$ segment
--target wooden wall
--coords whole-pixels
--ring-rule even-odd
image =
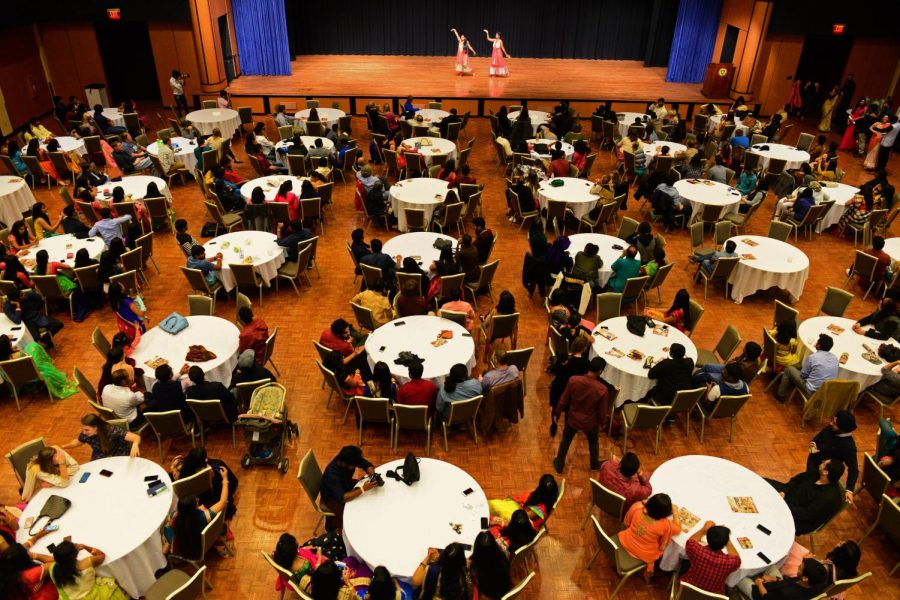
[[[72,95],[85,100],[84,87],[92,83],[108,84],[101,59],[94,27],[90,22],[81,23],[42,23],[37,27],[50,73],[51,81],[56,94],[66,99]]]
[[[216,92],[225,88],[227,84],[223,50],[218,24],[218,19],[223,16],[227,16],[230,32],[232,53],[236,53],[236,41],[230,0],[190,0],[193,29],[198,48],[200,88],[205,92]],[[239,73],[239,66],[236,64],[236,72]]]
[[[761,103],[761,114],[770,115],[779,110],[787,101],[790,95],[790,91],[805,39],[804,35],[776,35],[767,37],[760,54],[753,83],[755,102]]]
[[[160,21],[148,23],[148,27],[155,64],[164,106],[171,105],[173,100],[169,83],[172,70],[176,69],[190,75],[185,84],[184,91],[189,103],[193,95],[200,93],[200,81],[197,58],[194,43],[194,33],[190,23]]]
[[[855,101],[862,95],[877,98],[881,98],[893,91],[889,89],[900,58],[900,42],[896,41],[891,42],[887,40],[857,39],[854,43],[843,74],[842,81],[846,79],[846,74],[853,73],[857,84]]]
[[[30,26],[25,26],[6,30],[0,38],[0,54],[3,58],[0,62],[0,90],[2,90],[3,104],[0,110],[6,114],[0,115],[0,123],[10,123],[13,128],[23,125],[30,117],[42,114],[52,108],[52,101],[34,32]],[[3,133],[9,133],[8,125],[3,125]]]

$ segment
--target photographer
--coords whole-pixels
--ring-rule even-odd
[[[342,526],[344,507],[346,503],[361,496],[377,485],[373,477],[374,471],[373,465],[363,457],[361,448],[354,446],[344,446],[339,453],[326,467],[323,473],[321,483],[321,503],[335,515],[326,518],[325,526],[328,531],[340,531]],[[359,480],[353,478],[358,467],[371,477],[357,487]]]
[[[184,93],[184,88],[185,81],[189,76],[189,74],[183,74],[178,70],[173,70],[169,82],[175,102],[174,108],[180,119],[183,115],[181,111],[188,112],[188,107]]]

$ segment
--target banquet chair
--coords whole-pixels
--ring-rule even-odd
[[[768,142],[768,137],[760,134],[752,134],[750,141],[750,145],[751,147],[758,144],[762,144]]]
[[[52,177],[50,174],[45,172],[40,163],[36,157],[23,154],[21,154],[21,159],[25,164],[31,176],[32,182],[38,182],[43,178],[47,179],[46,180],[48,190],[50,189]]]
[[[498,159],[498,165],[504,167],[503,172],[504,176],[511,171],[512,167],[512,157],[505,154],[505,151],[502,145],[494,139],[493,142]]]
[[[141,246],[136,246],[133,250],[129,250],[121,255],[121,260],[126,273],[133,271],[137,279],[143,281],[146,286],[149,287],[149,282],[143,272],[144,260]],[[138,287],[131,288],[137,290]],[[129,290],[126,287],[126,292]]]
[[[266,339],[265,346],[265,351],[262,365],[271,364],[277,375],[282,375],[272,359],[273,354],[274,354],[277,335],[279,329],[276,325],[272,334]]]
[[[372,314],[372,310],[351,301],[350,303],[355,317],[360,328],[367,330],[370,332],[374,331],[377,327]]]
[[[862,393],[858,399],[856,406],[863,400],[870,398],[876,402],[879,406],[880,413],[879,415],[879,419],[884,419],[884,410],[886,407],[890,407],[896,404],[900,400],[900,396],[898,396],[891,398],[867,388]]]
[[[319,526],[326,517],[334,516],[334,514],[317,501],[320,492],[322,477],[323,476],[321,468],[312,449],[309,449],[301,461],[298,471],[297,478],[313,506],[314,510],[320,515],[313,531],[314,536]]]
[[[354,175],[356,168],[356,161],[359,154],[359,149],[354,147],[346,151],[344,157],[343,162],[340,168],[335,167],[332,171],[332,176],[338,175],[341,179],[342,183],[348,181],[346,176],[349,172],[350,176],[349,178],[354,184],[356,180]]]
[[[65,292],[60,285],[56,275],[32,275],[31,279],[34,284],[36,290],[40,295],[44,302],[45,312],[49,314],[49,302],[54,301],[63,300],[68,304],[70,313],[70,318],[74,320],[73,291]]]
[[[478,281],[471,283],[467,283],[463,282],[463,289],[471,294],[473,307],[477,312],[477,293],[481,290],[487,290],[491,303],[493,303],[492,284],[495,273],[499,265],[500,261],[499,259],[492,262],[479,266],[478,275]],[[461,294],[461,299],[463,299],[464,294]]]
[[[224,229],[229,233],[236,227],[243,225],[242,215],[233,213],[223,213],[215,202],[204,202],[208,213],[216,224],[215,235],[219,235],[219,230]]]
[[[169,128],[173,133],[174,136],[182,137],[183,135],[181,128],[181,125],[178,119],[169,118],[168,121],[170,126]]]
[[[792,225],[778,221],[773,220],[770,224],[767,235],[768,238],[786,242],[794,228]]]
[[[164,455],[162,441],[163,437],[177,437],[185,435],[190,435],[192,447],[195,447],[196,443],[195,439],[196,433],[196,429],[193,422],[189,423],[185,422],[180,410],[172,410],[163,412],[147,412],[143,413],[149,426],[157,438],[160,456],[160,462],[162,463],[164,459]],[[179,497],[177,483],[173,483],[173,489]],[[217,400],[209,402],[219,402]]]
[[[698,368],[708,364],[725,364],[740,344],[741,337],[738,331],[732,325],[728,325],[713,350],[697,349],[698,357],[695,364]]]
[[[206,279],[202,271],[182,266],[181,269],[192,289],[200,294],[212,297],[214,302],[219,291],[224,290],[222,283],[218,281],[211,285]]]
[[[21,411],[19,399],[19,388],[27,384],[32,384],[36,382],[46,390],[51,403],[55,403],[49,388],[35,365],[34,360],[29,354],[25,356],[0,362],[0,374],[2,374],[4,382],[10,387],[18,410]]]
[[[383,222],[386,231],[390,231],[390,217],[388,213],[374,214],[370,214],[363,201],[363,206],[365,215],[364,228],[367,230],[370,223],[379,222]]]
[[[19,289],[16,283],[12,281],[8,280],[0,280],[0,293],[6,296],[10,296],[13,292],[13,291]]]
[[[297,585],[292,583],[293,573],[277,564],[271,555],[267,552],[260,549],[260,553],[268,564],[274,569],[279,579],[283,582],[290,582],[295,586]],[[285,595],[289,588],[289,587],[286,583],[282,588],[280,598],[280,600],[284,600]],[[302,599],[308,598],[308,596],[297,588],[298,592],[298,596]]]
[[[98,399],[96,389],[93,384],[83,373],[78,367],[74,367],[73,372],[73,376],[79,388],[87,397],[89,402],[97,403]]]
[[[709,115],[699,114],[693,114],[692,127],[692,133],[699,138],[705,137],[708,131],[709,123]]]
[[[408,281],[413,281],[417,289],[421,289],[422,281],[422,275],[419,273],[407,273],[400,271],[396,271],[397,285],[397,289],[402,290],[405,282]]]
[[[800,134],[796,143],[796,148],[799,150],[807,151],[816,137],[812,134],[808,133],[800,133]]]
[[[46,447],[43,436],[31,440],[20,445],[8,452],[5,456],[13,471],[20,487],[23,486],[26,478],[26,471],[30,460]]]
[[[196,575],[202,572],[201,580],[204,586],[212,588],[206,576],[205,567],[200,564],[204,559],[207,553],[224,534],[225,526],[224,516],[226,511],[222,511],[214,516],[202,531],[200,548],[197,556],[183,556],[179,555],[173,551],[168,557],[172,560],[179,560],[189,563],[197,569]]]
[[[799,311],[779,300],[775,300],[774,318],[773,325],[776,326],[780,323],[787,321],[793,321],[799,324]]]
[[[597,226],[603,223],[604,234],[607,234],[606,227],[607,222],[615,212],[617,207],[614,203],[603,204],[599,199],[595,208],[600,208],[595,218],[591,218],[590,212],[586,214],[579,219],[577,233],[581,233],[583,226],[586,226],[591,233],[595,232]],[[572,209],[565,209],[570,213]]]
[[[636,315],[640,310],[640,298],[649,279],[647,276],[628,278],[622,292],[622,303],[626,304],[633,302]]]
[[[557,497],[553,504],[552,508],[547,515],[541,526],[540,531],[544,531],[549,532],[549,528],[547,524],[556,511],[564,496],[567,488],[567,481],[564,477],[558,484],[558,492]]]
[[[864,301],[875,284],[875,280],[874,273],[877,268],[878,260],[876,257],[856,249],[854,262],[842,287],[845,289],[853,277],[856,276],[869,281],[870,285],[863,297]]]
[[[621,316],[621,308],[623,295],[621,293],[609,292],[596,294],[596,322],[598,325],[609,319]]]
[[[467,147],[462,149],[459,153],[457,163],[457,168],[460,169],[465,165],[468,164],[469,156],[471,152],[471,148]],[[460,184],[463,185],[468,185],[466,184]]]
[[[782,222],[790,227],[795,239],[795,244],[798,240],[799,230],[804,229],[808,240],[812,241],[812,232],[816,221],[822,213],[823,205],[814,205],[807,210],[802,219],[799,220],[795,219],[792,213],[784,216]]]
[[[485,329],[484,322],[480,325],[482,336],[486,343],[485,350],[486,356],[488,348],[493,349],[493,345],[494,341],[509,339],[511,347],[515,348],[518,329],[519,312],[508,314],[497,314],[492,317],[491,321],[490,332]]]
[[[848,590],[858,584],[872,575],[872,571],[870,571],[853,578],[844,579],[840,580],[836,580],[827,587],[824,591],[825,596],[828,598],[840,597]]]
[[[772,158],[769,162],[765,171],[765,176],[767,177],[771,175],[778,175],[784,172],[788,160],[784,159]]]
[[[639,222],[629,217],[623,217],[616,235],[616,237],[622,240],[625,240],[636,232],[639,226]]]
[[[801,418],[801,427],[809,420],[815,417],[818,423],[829,422],[839,410],[849,410],[854,403],[859,394],[859,381],[844,379],[832,379],[827,381],[813,393],[809,396],[795,386],[788,398],[789,401],[795,392],[799,392],[803,401],[803,406]]]
[[[116,204],[115,209],[119,216],[129,215],[132,219],[132,223],[138,225],[141,229],[143,234],[143,227],[138,217],[134,201],[125,201]]]
[[[676,592],[675,588],[676,582],[673,577],[672,586],[673,584],[672,595],[673,600],[729,600],[728,596],[723,595],[707,591],[682,581],[677,581],[678,587]],[[673,575],[677,578],[677,572]]]
[[[585,161],[584,168],[578,172],[578,177],[586,179],[589,178],[589,174],[598,155],[597,153],[590,153],[585,157]]]
[[[382,280],[382,271],[380,268],[361,263],[359,265],[361,269],[366,289],[370,288],[377,281]]]
[[[707,420],[719,418],[730,418],[730,428],[728,442],[732,443],[735,420],[741,409],[752,396],[749,394],[736,396],[720,396],[719,398],[710,409],[705,408],[702,402],[697,404],[697,410],[701,419],[700,442],[704,442],[705,425]]]
[[[520,232],[528,220],[540,218],[539,212],[535,207],[535,210],[524,212],[522,211],[518,196],[513,190],[507,188],[506,193],[507,201],[517,221],[521,221],[519,228]]]
[[[704,279],[704,299],[707,298],[709,280],[714,280],[718,278],[722,278],[724,282],[724,297],[728,299],[729,278],[740,261],[740,257],[721,257],[716,260],[712,273],[708,273],[702,268],[698,270],[698,274]]]
[[[598,547],[585,568],[589,571],[601,551],[614,568],[617,574],[621,579],[614,589],[608,600],[614,600],[625,582],[633,575],[642,571],[648,566],[645,562],[633,557],[623,548],[619,545],[618,534],[610,537],[603,528],[595,516],[591,518],[597,541]]]
[[[262,170],[261,166],[257,158],[252,155],[248,155],[248,159],[251,165],[254,174],[258,177],[264,177],[265,175]]]
[[[202,315],[205,316],[214,316],[214,303],[209,296],[189,294],[187,297],[188,299],[188,311],[190,316]]]
[[[0,155],[0,164],[3,164],[10,175],[22,177],[22,178],[27,180],[32,179],[31,186],[33,189],[34,185],[33,178],[30,172],[26,171],[20,171],[14,164],[9,156],[5,155]]]
[[[62,152],[49,152],[49,157],[53,165],[57,172],[57,174],[63,177],[68,175],[71,181],[72,185],[74,185],[75,174],[69,169],[68,164]],[[64,181],[60,180],[58,183],[69,185]]]
[[[345,421],[351,405],[352,396],[346,394],[337,378],[335,373],[327,368],[321,362],[316,361],[320,371],[322,374],[325,382],[329,388],[329,395],[326,404],[326,409],[330,408],[330,403],[335,393],[345,402],[345,410],[343,422]]]
[[[874,210],[865,215],[864,220],[860,223],[849,222],[840,232],[841,237],[847,231],[853,231],[854,235],[854,248],[856,248],[858,243],[859,235],[862,232],[863,245],[867,245],[871,233],[870,222],[875,212]],[[884,218],[881,216],[880,220]]]
[[[443,219],[440,221],[432,220],[432,225],[437,227],[441,234],[445,234],[451,225],[456,227],[458,234],[462,232],[461,220],[462,210],[464,204],[460,202],[455,202],[451,204],[445,204]]]
[[[207,466],[191,476],[172,481],[172,488],[175,495],[179,499],[191,496],[199,496],[212,489],[212,468]],[[173,413],[179,411],[169,411]]]
[[[99,327],[95,327],[92,333],[92,343],[99,353],[104,361],[105,361],[111,346],[110,342],[102,332]]]
[[[285,126],[278,126],[279,141],[290,140],[293,136],[293,125],[287,125]]]
[[[110,284],[119,283],[127,293],[131,290],[138,290],[140,287],[136,270],[129,270],[121,274],[110,277]]]
[[[850,303],[855,296],[851,293],[835,287],[827,286],[825,295],[816,316],[823,314],[834,317],[842,317]]]
[[[674,266],[674,262],[670,262],[660,267],[659,267],[656,273],[643,289],[642,294],[644,298],[644,306],[647,307],[647,294],[654,289],[657,289],[658,301],[661,305],[661,288],[668,276],[671,270]]]
[[[722,210],[722,207],[714,204],[704,204],[701,212],[699,216],[699,220],[704,225],[710,225],[717,226],[719,222],[727,222],[725,221],[720,221],[720,214]],[[731,226],[729,222],[729,232],[730,234]]]
[[[460,295],[458,296],[462,299],[464,294],[463,289],[465,275],[463,272],[458,274],[441,276],[439,293],[435,296],[434,300],[436,304],[442,299],[452,297],[454,291]]]
[[[891,498],[886,495],[882,495],[878,514],[873,524],[867,530],[859,541],[860,545],[876,528],[880,527],[895,544],[900,546],[900,504],[893,502]],[[891,569],[888,573],[889,578],[900,566],[900,560]]]
[[[476,446],[478,445],[478,435],[476,425],[476,417],[483,398],[482,394],[472,398],[452,402],[449,406],[449,414],[446,420],[437,417],[441,423],[444,436],[444,441],[445,451],[449,452],[448,439],[448,428],[458,424],[465,424],[470,427],[474,437]]]
[[[809,536],[810,546],[810,552],[814,553],[816,552],[815,535],[821,532],[848,507],[851,506],[851,502],[846,501],[845,490],[844,486],[842,482],[838,482],[840,487],[842,501],[841,505],[824,523],[808,534],[802,534]]]
[[[201,442],[201,446],[205,446],[205,431],[208,425],[218,423],[224,423],[231,426],[232,432],[232,446],[236,448],[236,427],[234,423],[229,423],[223,407],[221,401],[217,399],[206,400],[186,399],[187,404],[195,416],[197,427],[200,431]]]
[[[627,444],[629,432],[638,429],[655,429],[654,453],[658,455],[658,451],[662,425],[670,410],[670,406],[655,406],[650,404],[634,403],[629,403],[624,405],[622,409],[623,423],[623,452],[627,451]]]
[[[147,210],[151,223],[151,227],[159,223],[168,225],[170,231],[174,232],[174,212],[170,212],[166,198],[162,197],[155,197],[151,198],[144,198],[142,202]]]
[[[393,437],[394,433],[394,417],[391,411],[391,401],[387,398],[372,398],[360,396],[355,396],[350,400],[349,404],[355,404],[357,413],[358,429],[358,446],[362,447],[363,432],[363,428],[366,421],[387,424],[389,430],[390,448],[394,448],[394,441]]]
[[[157,580],[153,584],[144,594],[145,600],[195,600],[200,597],[206,598],[206,566],[202,566],[191,576],[181,570],[175,569],[170,570]]]
[[[293,176],[300,177],[304,177],[308,176],[307,158],[305,156],[293,154],[287,154],[286,156],[289,173]]]
[[[874,458],[870,454],[866,452],[864,456],[862,472],[860,476],[858,488],[853,492],[855,497],[864,490],[868,492],[876,502],[880,502],[882,497],[890,485],[891,481],[887,473],[885,473]]]
[[[607,488],[592,477],[589,480],[591,488],[592,498],[591,503],[581,525],[581,530],[583,530],[591,516],[595,507],[616,519],[616,526],[620,531],[624,526],[625,506],[626,498],[615,492]]]
[[[439,314],[440,317],[454,322],[463,327],[465,327],[467,317],[466,313],[455,311],[440,309]]]
[[[89,225],[93,226],[99,219],[91,203],[84,202],[79,200],[75,200],[75,206],[87,220]]]
[[[158,274],[162,274],[161,273],[153,257],[153,232],[149,232],[135,239],[136,243],[141,252],[142,267],[145,267],[148,260],[152,263]]]
[[[165,128],[156,132],[157,137],[157,141],[164,141],[170,139],[173,135],[173,130],[169,128]],[[86,147],[87,149],[87,144]]]
[[[686,416],[686,436],[690,434],[691,415],[701,400],[706,397],[707,390],[706,386],[688,390],[678,390],[669,408],[669,412],[666,417],[672,417],[683,412]],[[651,402],[655,405],[659,406],[654,398]]]
[[[407,231],[412,232],[422,232],[426,231],[425,213],[425,209],[416,209],[404,207],[403,208],[407,225]]]
[[[400,429],[414,430],[423,430],[426,434],[426,456],[430,454],[430,443],[432,424],[432,419],[428,417],[428,406],[410,405],[395,403],[391,407],[393,414],[393,449],[397,448],[399,441],[399,433]]]

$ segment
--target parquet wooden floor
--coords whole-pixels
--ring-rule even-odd
[[[236,559],[209,558],[213,598],[275,598],[272,572],[259,557],[259,550],[271,551],[279,534],[288,530],[302,540],[310,536],[316,518],[295,477],[300,457],[312,447],[323,466],[342,445],[357,441],[352,418],[342,425],[343,407],[334,404],[327,411],[311,343],[335,317],[353,318],[347,302],[354,290],[352,267],[343,242],[363,221],[353,209],[353,185],[337,185],[335,196],[336,219],[330,219],[319,246],[320,277],[298,298],[290,288],[268,293],[256,312],[280,332],[275,358],[287,387],[291,417],[300,424],[301,436],[287,452],[292,464],[287,476],[263,467],[245,471],[238,466],[246,444],[232,449],[227,431],[214,432],[209,439],[209,455],[225,459],[240,476],[239,509],[234,523],[238,552]],[[544,372],[548,354],[545,343],[546,315],[540,302],[526,297],[520,282],[521,259],[527,247],[526,236],[504,219],[503,181],[490,142],[488,120],[474,120],[468,128],[477,141],[471,159],[474,175],[485,184],[484,209],[488,224],[501,236],[494,253],[501,261],[494,289],[513,291],[521,314],[519,345],[536,347],[529,372],[525,419],[502,435],[491,436],[476,446],[467,433],[452,436],[449,453],[438,442],[432,445],[432,457],[453,462],[474,475],[490,498],[531,489],[542,473],[549,472],[558,441],[548,438],[547,392],[550,379]],[[765,380],[753,385],[753,397],[738,419],[733,442],[728,444],[726,423],[713,423],[701,445],[694,430],[688,439],[681,424],[666,427],[658,456],[652,453],[652,436],[642,432],[632,438],[648,472],[669,458],[695,452],[732,459],[767,477],[786,478],[803,468],[807,444],[817,427],[799,428],[799,405],[781,405],[763,391]],[[592,533],[578,529],[590,501],[587,448],[580,438],[572,446],[566,472],[569,490],[553,519],[551,533],[538,549],[537,576],[523,598],[607,598],[617,578],[602,557],[589,573],[584,566],[596,547]],[[79,419],[88,409],[81,394],[54,404],[37,395],[26,400],[20,414],[9,399],[0,402],[0,449],[4,451],[38,435],[53,443],[65,443],[77,435]],[[712,348],[728,323],[735,325],[745,339],[760,340],[761,328],[771,321],[777,291],[757,293],[738,306],[723,298],[721,288],[715,287],[703,303],[707,309],[693,340],[701,347]],[[826,234],[811,242],[801,239],[797,245],[811,257],[812,266],[804,293],[797,305],[803,319],[815,315],[827,285],[840,285],[854,252],[851,242]],[[149,273],[150,286],[144,294],[152,316],[160,318],[173,310],[186,310],[187,283],[177,269],[185,261],[169,232],[161,232],[155,240],[156,259],[164,274]],[[102,364],[90,341],[91,330],[98,325],[110,336],[116,327],[109,311],[96,311],[82,324],[71,323],[63,311],[56,311],[67,327],[58,335],[59,349],[54,353],[57,366],[70,373],[76,364],[96,382]],[[875,533],[864,545],[861,569],[875,574],[849,596],[897,598],[896,580],[887,580],[887,570],[896,562],[898,550],[884,537]],[[876,514],[876,505],[864,494],[816,540],[823,553],[840,540],[859,538]],[[409,451],[424,453],[424,437],[404,434],[396,451],[389,450],[387,430],[374,425],[366,431],[363,449],[375,465],[403,456]],[[683,231],[667,235],[669,259],[678,262],[663,290],[663,305],[667,306],[678,288],[685,287],[700,300],[702,293],[682,267],[689,252],[688,233]],[[195,237],[206,218],[198,188],[193,184],[173,187],[176,213],[188,219]],[[878,412],[869,405],[856,410],[860,425],[856,437],[860,452],[873,452]],[[659,575],[648,587],[637,578],[627,583],[620,596],[624,600],[664,599],[666,580]],[[775,200],[770,196],[747,233],[765,235]],[[14,502],[16,491],[11,471],[0,467],[0,502]],[[55,214],[63,206],[56,190],[36,189],[36,196]],[[856,159],[842,158],[849,184],[867,180]],[[860,317],[874,309],[875,301],[855,298],[847,316]],[[187,441],[165,442],[167,460],[189,449]],[[353,119],[355,135],[367,149],[369,138],[363,118]],[[159,457],[152,433],[141,446],[142,455],[154,461]],[[217,315],[234,318],[234,298],[217,302]],[[613,157],[601,151],[594,177],[613,167]],[[601,440],[604,458],[613,444],[604,436]],[[637,218],[637,205],[632,199],[627,215]],[[84,449],[73,452],[80,462],[89,458]],[[245,162],[238,168],[250,177],[250,165]],[[372,229],[368,234],[385,239],[385,233]],[[269,136],[277,137],[270,118]],[[96,502],[115,502],[115,498],[98,498]],[[899,169],[896,156],[890,166]],[[486,311],[487,297],[480,304]]]

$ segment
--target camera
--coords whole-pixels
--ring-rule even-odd
[[[382,487],[385,485],[385,481],[383,477],[380,473],[375,472],[369,476],[370,481],[374,483],[376,487]]]

